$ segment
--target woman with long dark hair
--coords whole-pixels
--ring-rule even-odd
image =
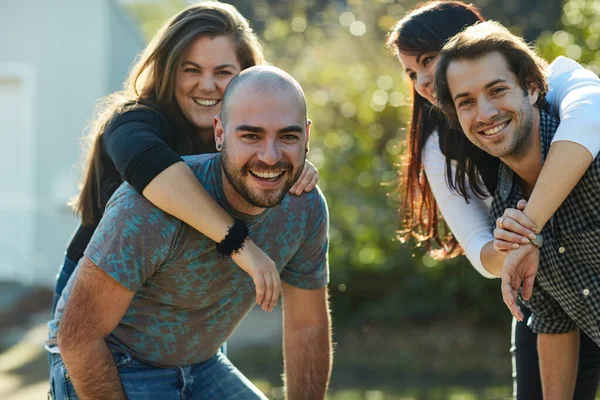
[[[261,45],[247,22],[234,6],[215,2],[204,2],[187,8],[166,22],[141,54],[126,80],[123,90],[112,94],[101,101],[90,131],[87,163],[80,193],[73,203],[74,209],[83,219],[68,245],[65,259],[58,276],[54,302],[55,306],[63,290],[99,223],[109,198],[123,181],[128,182],[160,209],[182,220],[216,242],[216,248],[224,257],[230,257],[253,278],[257,291],[256,301],[266,310],[271,310],[277,301],[280,291],[280,281],[274,264],[270,257],[253,243],[243,222],[232,218],[209,196],[180,156],[216,151],[213,130],[213,117],[220,112],[223,93],[230,80],[242,70],[264,62]],[[318,175],[312,164],[306,163],[302,176],[289,192],[298,195],[315,187]]]
[[[464,252],[477,271],[489,278],[500,276],[506,251],[528,242],[528,237],[542,228],[583,175],[600,149],[600,137],[590,132],[590,120],[598,126],[600,120],[592,105],[582,99],[593,99],[600,102],[600,82],[596,76],[572,61],[562,58],[553,63],[549,72],[550,91],[548,97],[550,109],[561,116],[561,123],[535,188],[527,204],[519,206],[529,218],[505,219],[494,240],[492,233],[494,227],[489,219],[490,194],[496,190],[499,161],[473,145],[460,130],[453,129],[435,105],[433,82],[438,54],[446,41],[466,27],[484,20],[478,10],[471,5],[455,1],[437,1],[427,3],[415,9],[398,22],[388,37],[388,45],[399,59],[413,84],[413,109],[407,140],[408,144],[403,173],[404,181],[403,191],[404,237],[414,236],[430,250],[434,242],[439,247],[433,254],[439,258],[451,258]],[[515,362],[515,394],[518,399],[542,399],[542,393],[537,359],[536,336],[523,322],[513,324],[513,351]],[[575,395],[577,399],[593,399],[598,385],[600,349],[582,332],[579,373]],[[578,165],[565,163],[565,159],[586,160]],[[445,222],[451,230],[437,230]],[[438,207],[443,216],[444,222],[438,213]]]

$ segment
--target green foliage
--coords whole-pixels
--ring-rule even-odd
[[[308,103],[309,116],[313,122],[309,159],[319,168],[321,176],[320,185],[328,200],[330,211],[330,254],[332,305],[338,322],[359,320],[375,323],[392,323],[410,319],[430,319],[435,317],[465,315],[477,319],[505,315],[496,282],[486,282],[463,260],[454,260],[448,263],[436,262],[419,250],[395,240],[399,225],[397,189],[398,185],[397,172],[407,125],[410,119],[411,91],[398,61],[390,55],[384,44],[388,29],[407,11],[401,5],[371,2],[368,8],[361,7],[362,1],[344,11],[332,6],[318,14],[319,23],[312,23],[311,16],[297,11],[291,19],[267,18],[263,35],[268,61],[290,73],[303,85]]]
[[[158,1],[148,2],[144,1],[140,2],[132,2],[127,6],[128,10],[135,18],[138,21],[141,33],[148,41],[152,38],[166,20],[180,11],[186,6],[185,0],[165,0],[163,1]]]
[[[596,74],[600,74],[600,29],[600,0],[568,0],[564,3],[561,21],[561,28],[555,32],[551,31],[546,31],[542,33],[537,41],[542,56],[549,61],[562,54],[578,61]]]
[[[271,0],[258,0],[252,2],[232,1],[250,20],[263,42],[268,61],[293,75],[303,86],[307,98],[309,115],[313,122],[309,158],[321,171],[320,185],[328,200],[330,211],[330,255],[332,306],[338,323],[398,323],[408,320],[428,320],[438,318],[455,318],[492,322],[506,321],[509,315],[502,302],[498,282],[482,279],[463,258],[442,262],[434,261],[413,243],[402,244],[395,239],[399,225],[397,176],[406,128],[410,118],[411,91],[400,66],[384,47],[385,36],[392,25],[414,5],[412,1],[347,0],[344,6],[335,1],[317,2],[307,0],[290,3]],[[551,59],[562,53],[579,59],[589,67],[600,69],[600,0],[568,0],[564,7],[563,30],[554,33],[544,32],[538,42],[545,58]],[[182,8],[181,0],[172,0],[155,7],[146,2],[138,4],[134,12],[141,18],[147,37],[151,37],[161,22]],[[550,22],[537,19],[531,23],[537,26],[553,26]],[[493,17],[502,21],[504,17],[497,12]]]

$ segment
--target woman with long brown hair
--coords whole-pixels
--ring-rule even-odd
[[[404,170],[403,207],[405,237],[413,236],[429,250],[434,242],[439,247],[433,254],[440,258],[450,258],[464,252],[477,271],[488,278],[499,277],[503,265],[504,251],[518,247],[520,243],[528,243],[530,235],[539,231],[557,209],[583,175],[600,149],[600,138],[596,139],[581,121],[600,123],[592,105],[582,99],[595,96],[596,101],[600,101],[600,87],[598,77],[583,70],[578,64],[563,58],[552,64],[549,76],[550,90],[548,101],[553,112],[559,114],[562,120],[535,188],[524,210],[528,218],[516,220],[508,218],[503,221],[503,229],[498,229],[495,242],[492,233],[494,227],[489,219],[490,194],[496,190],[499,161],[471,144],[461,131],[451,128],[441,112],[435,106],[433,83],[438,54],[446,41],[466,27],[484,20],[478,10],[471,5],[455,1],[437,1],[424,4],[407,14],[391,31],[387,43],[399,59],[413,84],[413,105]],[[515,360],[515,394],[518,399],[542,399],[542,393],[537,362],[536,336],[526,325],[525,321],[513,325],[513,352]],[[595,399],[600,369],[600,349],[582,332],[580,365],[575,398]],[[577,165],[565,163],[565,159],[585,160]],[[437,230],[446,223],[452,232]],[[587,119],[577,118],[584,114]],[[444,219],[438,214],[438,207]]]
[[[216,151],[213,129],[213,117],[220,112],[223,93],[230,80],[243,69],[265,62],[260,44],[248,23],[233,6],[216,2],[204,2],[187,8],[166,22],[141,54],[125,82],[124,89],[101,100],[88,138],[89,146],[88,158],[81,191],[72,205],[83,221],[71,239],[58,277],[54,301],[55,305],[92,236],[104,211],[107,201],[121,183],[126,180],[157,207],[185,222],[216,242],[216,249],[223,257],[230,257],[253,278],[257,290],[256,301],[266,310],[272,310],[280,294],[280,281],[274,264],[270,257],[254,244],[243,221],[232,219],[208,194],[180,156]],[[301,177],[289,192],[298,195],[314,187],[318,178],[315,168],[307,162]]]

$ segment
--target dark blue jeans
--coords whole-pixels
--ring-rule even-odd
[[[511,350],[513,357],[513,395],[518,400],[543,400],[537,348],[537,335],[525,324],[531,313],[525,306],[521,305],[524,316],[523,323],[513,320],[512,345]],[[591,400],[595,399],[600,377],[600,347],[581,331],[580,336],[580,350],[578,370],[574,400]]]
[[[58,271],[53,299],[52,312],[52,317],[54,317],[55,312],[57,303],[68,281],[76,267],[77,263],[66,256],[63,261],[63,262]]]
[[[132,399],[188,400],[212,400],[216,399],[227,400],[267,400],[266,396],[247,379],[220,351],[214,356],[206,361],[188,366],[169,368],[160,368],[141,362],[126,354],[113,354],[127,398]],[[51,367],[50,396],[56,400],[74,400],[78,399],[60,354],[51,354]]]

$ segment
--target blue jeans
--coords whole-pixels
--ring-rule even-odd
[[[76,267],[77,263],[69,258],[70,257],[65,256],[63,263],[60,267],[58,272],[57,277],[53,299],[52,312],[52,317],[54,317],[55,312],[57,303],[68,281]]]
[[[211,400],[215,399],[230,400],[238,399],[243,400],[268,400],[220,351],[217,354],[206,361],[188,366],[169,368],[160,368],[139,361],[127,354],[113,354],[121,379],[122,384],[128,398],[133,399],[186,400]],[[51,399],[60,400],[66,399],[70,400],[78,399],[60,354],[51,354],[50,387]]]

